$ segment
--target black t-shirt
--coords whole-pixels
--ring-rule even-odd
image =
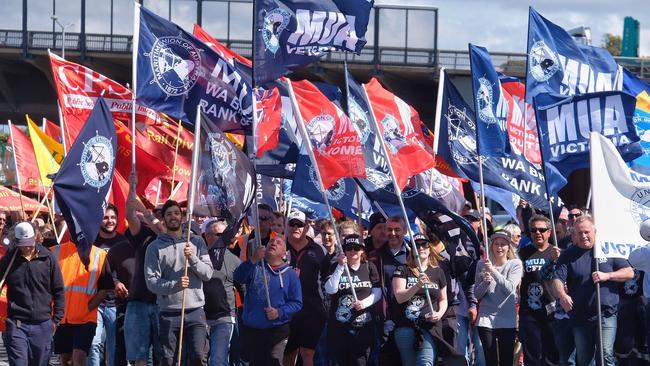
[[[131,242],[128,240],[119,243],[111,248],[107,256],[111,269],[115,278],[129,289],[134,275],[136,256],[136,249]],[[116,304],[118,305],[126,303],[126,299],[121,299],[116,296]]]
[[[360,311],[355,310],[353,306],[354,300],[350,287],[349,278],[344,271],[340,279],[337,293],[330,295],[330,319],[335,319],[338,325],[357,327],[361,327],[370,324],[373,318],[375,306],[371,306]],[[349,267],[353,285],[358,299],[362,300],[371,295],[372,289],[381,287],[380,277],[375,265],[367,261],[361,264],[357,270]],[[331,267],[330,274],[334,271],[338,263]]]
[[[149,244],[155,240],[157,236],[152,230],[145,225],[141,225],[140,230],[136,236],[132,235],[129,229],[126,233],[128,239],[135,250],[136,254],[133,276],[130,286],[126,286],[129,290],[128,301],[138,301],[155,304],[156,302],[156,295],[149,290],[146,285],[144,271],[144,265],[146,250]]]
[[[289,244],[287,244],[290,258],[289,263],[297,273],[299,277],[301,285],[303,301],[303,305],[301,313],[311,313],[315,312],[325,318],[326,314],[323,302],[322,289],[322,284],[324,284],[329,273],[329,260],[325,255],[322,248],[307,236],[308,244],[298,252]]]
[[[122,243],[128,243],[128,239],[123,235],[117,232],[114,238],[102,238],[99,234],[95,241],[94,245],[110,253],[112,249]],[[112,288],[108,293],[108,294],[102,303],[103,306],[112,307],[116,306],[116,297],[115,293],[113,289],[114,284]],[[111,273],[113,280],[117,278],[113,270],[114,270],[111,266],[112,273]]]
[[[540,317],[544,317],[551,313],[556,308],[550,305],[547,311],[547,305],[553,302],[554,300],[548,290],[542,270],[549,268],[552,264],[552,256],[553,246],[549,245],[546,250],[540,251],[532,244],[521,249],[519,255],[523,265],[524,272],[520,289],[520,311]]]
[[[568,313],[571,321],[576,322],[587,320],[595,320],[597,316],[597,310],[596,287],[592,279],[592,273],[596,270],[592,249],[583,249],[574,245],[570,247],[560,256],[553,276],[566,284],[569,296],[573,299],[573,309]],[[619,290],[622,284],[612,281],[606,281],[600,283],[600,297],[603,316],[608,317],[617,313],[619,304]],[[609,273],[630,266],[627,260],[619,258],[600,258],[599,263],[599,271]]]
[[[398,304],[394,296],[391,300],[391,317],[396,327],[411,326],[424,326],[430,328],[433,324],[425,320],[425,315],[432,313],[427,302],[425,287],[423,287],[414,295],[408,300],[403,303]],[[433,267],[429,266],[425,272],[431,283],[426,285],[428,289],[432,303],[433,311],[438,311],[438,301],[441,296],[441,291],[446,285],[446,279],[443,270],[439,267]],[[408,267],[403,265],[398,267],[393,274],[393,278],[402,278],[406,280],[406,287],[407,289],[417,284],[418,280],[418,276]]]

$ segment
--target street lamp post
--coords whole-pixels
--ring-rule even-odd
[[[58,16],[56,15],[52,15],[51,18],[61,29],[62,31],[62,58],[65,59],[65,42],[66,28],[72,27],[71,26],[75,23],[70,23],[66,25],[63,25],[59,20]]]

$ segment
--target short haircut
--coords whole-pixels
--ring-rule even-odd
[[[175,206],[179,208],[180,211],[180,205],[177,201],[171,200],[167,200],[164,204],[161,210],[161,214],[164,216],[165,216],[166,211],[170,208]]]
[[[116,216],[119,216],[119,212],[117,208],[114,204],[110,203],[108,203],[106,207],[105,212],[109,210],[113,210]]]
[[[503,227],[503,230],[507,232],[513,237],[514,237],[515,233],[521,234],[521,230],[519,226],[515,224],[507,224],[507,225]]]
[[[321,221],[318,226],[320,231],[324,231],[330,229],[334,229],[334,227],[331,221],[329,220],[321,220]]]
[[[359,229],[357,223],[353,221],[347,220],[343,221],[338,224],[338,231],[340,232],[345,229],[352,229],[354,233],[359,234]]]
[[[282,213],[278,211],[276,211],[272,212],[272,213],[275,219],[280,218],[284,219],[284,217],[283,213]]]
[[[551,222],[549,218],[543,215],[542,215],[536,214],[538,215],[535,215],[530,218],[528,228],[532,227],[533,222],[543,222],[546,224],[547,228],[551,228]]]
[[[269,205],[265,203],[260,203],[262,204],[258,204],[258,211],[261,210],[265,210],[271,213],[273,212],[273,211]]]
[[[406,224],[402,216],[392,216],[387,219],[387,223],[390,222],[399,223],[402,227],[402,228],[406,229]]]
[[[581,223],[585,222],[589,222],[590,223],[595,227],[595,223],[593,219],[590,215],[583,215],[578,217],[577,217],[574,222],[573,227],[575,227]]]

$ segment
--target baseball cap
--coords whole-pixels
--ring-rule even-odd
[[[35,245],[35,235],[34,228],[31,223],[27,222],[22,222],[17,224],[14,229],[15,245],[19,247],[26,247]]]
[[[512,243],[512,239],[510,233],[504,230],[500,230],[493,233],[490,238],[490,242],[491,242],[498,238],[502,238],[506,240],[511,243]]]
[[[304,224],[306,224],[306,216],[303,212],[295,210],[288,215],[288,222],[295,220],[299,221]]]
[[[346,250],[346,248],[355,247],[363,247],[360,236],[356,234],[353,234],[349,235],[344,238],[342,248],[343,246],[343,250]]]
[[[479,212],[476,210],[472,209],[472,210],[467,211],[463,217],[467,219],[480,221],[481,220],[481,216]]]
[[[369,229],[370,233],[374,228],[374,227],[380,224],[385,223],[386,223],[386,219],[383,215],[382,213],[378,212],[371,214],[369,221],[370,222]]]

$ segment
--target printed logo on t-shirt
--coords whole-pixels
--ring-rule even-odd
[[[405,310],[405,315],[408,320],[412,321],[416,321],[420,316],[421,310],[425,303],[425,299],[419,295],[415,295],[410,299],[408,304]]]
[[[533,310],[538,310],[542,308],[542,295],[545,293],[541,284],[536,282],[531,282],[528,288],[528,306]]]
[[[542,268],[546,263],[546,259],[544,258],[533,258],[531,259],[527,259],[524,264],[526,273],[527,272],[533,272],[540,271]]]
[[[350,323],[355,326],[360,326],[370,322],[370,314],[366,311],[360,314],[353,319],[353,313],[354,297],[351,295],[345,295],[340,298],[338,302],[338,306],[335,314],[336,320],[342,323]]]

